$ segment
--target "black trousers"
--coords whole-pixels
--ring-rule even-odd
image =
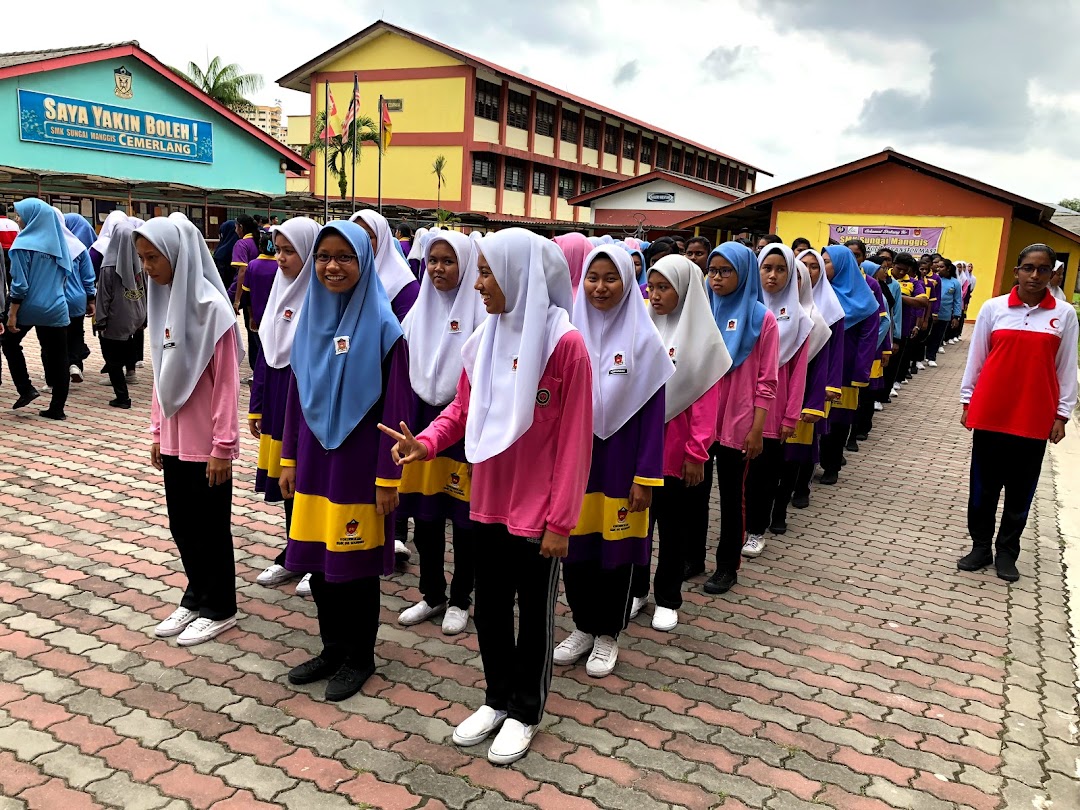
[[[853,438],[857,435],[868,434],[872,431],[874,411],[874,402],[878,399],[876,391],[872,391],[868,386],[859,389],[858,404],[850,432],[850,437]]]
[[[773,517],[782,517],[786,518],[787,508],[794,496],[808,497],[814,469],[814,464],[808,461],[804,462],[785,460],[780,463],[780,475],[772,508]]]
[[[83,369],[83,361],[91,354],[85,342],[84,316],[79,316],[72,319],[66,331],[66,348],[67,366],[76,366],[81,372]]]
[[[289,498],[282,501],[284,507],[286,535],[286,547],[287,545],[287,540],[291,532],[292,515],[293,509],[294,499]],[[282,549],[275,559],[274,563],[284,567],[286,558],[286,549]]]
[[[310,581],[313,600],[316,604],[320,634],[323,646],[320,656],[329,662],[350,664],[358,669],[375,668],[374,653],[379,622],[380,596],[380,578],[373,576],[342,582],[327,582],[323,573],[312,573]]]
[[[236,614],[235,562],[231,530],[232,480],[210,487],[206,477],[207,463],[182,461],[178,457],[163,455],[164,481],[170,529],[177,547],[188,583],[180,606],[199,612],[201,617],[220,621]]]
[[[617,639],[628,623],[631,604],[631,585],[633,566],[628,564],[611,569],[604,568],[598,559],[567,563],[563,566],[563,577],[567,601],[571,609],[575,626],[580,631],[595,636],[609,636]]]
[[[250,302],[242,307],[242,312],[248,339],[247,348],[247,357],[250,369],[254,373],[261,350],[261,343],[258,330],[253,330],[251,326],[250,307]]]
[[[447,587],[444,564],[446,546],[445,521],[430,521],[414,519],[414,540],[419,556],[420,571],[419,588],[428,606],[438,606],[447,602]],[[465,527],[452,523],[452,538],[454,554],[454,572],[451,580],[449,604],[467,611],[471,605],[475,574],[475,529],[473,525]]]
[[[843,454],[849,431],[847,426],[841,425],[832,425],[830,432],[820,438],[820,463],[824,471],[839,473],[842,466]]]
[[[687,487],[680,477],[665,477],[663,487],[654,488],[650,517],[653,524],[654,537],[658,537],[658,561],[654,581],[654,598],[658,606],[678,610],[682,605],[682,586],[685,567],[690,555],[701,549],[701,564],[703,564],[708,531],[707,524],[702,528],[700,518],[700,503],[704,500],[707,514],[708,498],[711,493],[711,481],[703,481],[695,487]],[[645,593],[634,592],[633,596],[645,596],[648,586],[648,569],[645,573],[646,582]],[[708,465],[711,473],[711,459]]]
[[[968,507],[968,528],[975,548],[990,549],[994,539],[996,509],[1004,489],[1004,505],[1000,525],[997,530],[996,555],[1014,561],[1019,557],[1021,536],[1025,526],[1039,479],[1047,441],[1027,438],[992,431],[974,430],[970,474],[970,489]]]
[[[893,354],[889,365],[885,370],[885,381],[884,391],[887,396],[899,380],[904,378],[899,376],[902,369],[906,371],[909,365],[909,360],[907,352],[908,339],[904,338],[902,339],[894,340],[893,349]]]
[[[777,494],[783,461],[783,446],[779,439],[764,438],[762,454],[748,463],[745,486],[746,516],[746,530],[748,534],[764,534],[771,522],[773,504]]]
[[[132,340],[116,340],[100,337],[100,345],[105,364],[105,368],[117,399],[122,400],[130,400],[125,374],[125,364],[131,363],[131,368],[135,367],[132,358]]]
[[[947,319],[936,318],[931,326],[927,344],[927,359],[936,361],[937,354],[939,349],[942,344],[946,331],[950,325],[950,321]]]
[[[509,717],[527,725],[537,725],[541,719],[551,683],[554,645],[554,615],[560,567],[558,558],[541,557],[539,541],[511,535],[504,524],[476,524],[476,601],[474,617],[486,682],[486,704],[494,709],[508,712]],[[515,636],[514,606],[518,607],[518,628]]]
[[[715,556],[717,571],[735,574],[741,563],[741,555],[746,525],[745,491],[748,463],[743,451],[716,444],[713,449],[716,462],[716,480],[720,503],[720,530],[718,544]]]
[[[67,327],[21,326],[19,332],[6,331],[0,339],[3,355],[7,360],[10,374],[20,396],[28,396],[37,390],[30,379],[22,346],[22,341],[32,327],[36,331],[41,350],[47,384],[53,388],[49,410],[55,413],[63,413],[69,391],[70,379],[67,370]]]
[[[714,468],[717,445],[714,444],[704,465],[704,476],[702,484],[690,490],[687,494],[686,508],[688,509],[687,525],[691,531],[685,547],[686,563],[696,570],[705,569],[709,532],[711,498],[714,480]]]

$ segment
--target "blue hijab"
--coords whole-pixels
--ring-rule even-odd
[[[232,260],[232,256],[233,248],[239,239],[235,229],[236,224],[235,220],[227,220],[219,227],[219,241],[213,255],[215,265],[220,268],[224,266],[229,266]]]
[[[46,254],[54,257],[66,274],[71,272],[73,263],[61,225],[52,206],[37,198],[27,198],[15,203],[15,210],[24,225],[11,245],[11,250],[18,249]]]
[[[749,355],[760,336],[766,308],[762,301],[760,275],[756,256],[751,249],[737,242],[726,242],[714,249],[709,256],[720,255],[735,267],[738,278],[738,286],[734,292],[725,296],[718,296],[709,286],[709,299],[713,315],[733,361],[732,368],[738,368]]]
[[[87,249],[91,246],[97,238],[92,226],[83,216],[75,213],[67,213],[64,217],[65,225]]]
[[[323,238],[330,234],[341,236],[351,245],[359,263],[359,281],[353,289],[345,293],[332,293],[316,278],[309,284],[296,328],[291,358],[304,417],[311,431],[326,450],[333,450],[340,446],[382,396],[382,362],[403,332],[376,272],[370,239],[360,225],[347,221],[333,221],[324,226],[315,241],[315,252]],[[338,354],[338,341],[345,339],[345,350]]]
[[[888,286],[893,299],[891,311],[891,316],[894,340],[900,340],[902,333],[902,291],[899,283],[890,273],[888,276]]]
[[[845,332],[860,323],[870,316],[878,312],[878,303],[865,279],[852,251],[843,245],[832,245],[824,249],[833,265],[835,273],[831,281],[832,287],[845,313]]]
[[[878,347],[882,345],[891,328],[891,316],[889,310],[888,301],[882,292],[883,301],[879,303],[884,306],[885,311],[884,316],[880,318],[877,343]],[[880,290],[880,284],[874,277],[880,268],[880,264],[867,260],[861,263],[861,267],[867,278],[868,284],[873,294],[875,290],[874,283],[878,285],[876,289]],[[878,297],[875,292],[875,299]],[[874,284],[870,284],[872,280]]]
[[[646,260],[645,254],[642,250],[631,248],[624,243],[619,243],[623,248],[632,255],[637,255],[640,262],[641,269],[637,276],[637,284],[640,286],[645,285],[647,281],[649,270]]]

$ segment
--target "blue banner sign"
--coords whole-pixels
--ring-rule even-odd
[[[207,122],[32,91],[19,89],[20,140],[24,141],[199,163],[213,163],[213,126]]]

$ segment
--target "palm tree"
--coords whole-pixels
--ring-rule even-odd
[[[350,161],[355,158],[358,163],[361,156],[360,149],[363,143],[379,144],[379,134],[377,124],[368,116],[357,116],[346,132],[325,138],[326,116],[325,111],[317,113],[312,142],[304,146],[301,153],[305,159],[310,159],[312,154],[328,149],[327,160],[329,172],[337,178],[341,199],[346,199],[349,179],[347,169],[351,165]],[[357,153],[353,154],[354,130]]]
[[[445,156],[440,155],[434,160],[432,173],[436,175],[437,179],[437,210],[441,209],[441,190],[442,186],[445,182],[445,171],[447,163]]]
[[[177,74],[221,104],[236,112],[243,112],[255,106],[246,96],[261,89],[263,85],[263,79],[259,74],[246,73],[235,63],[223,64],[220,57],[216,56],[209,60],[205,70],[193,62],[189,62],[185,72],[172,67]]]

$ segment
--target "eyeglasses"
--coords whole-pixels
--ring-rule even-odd
[[[1053,268],[1047,265],[1039,266],[1028,264],[1024,264],[1017,268],[1019,271],[1040,276],[1048,276],[1052,274]]]
[[[333,260],[338,265],[342,267],[350,266],[358,261],[356,254],[340,254],[335,256],[325,253],[319,253],[315,255],[315,263],[324,266],[328,264]]]
[[[717,269],[711,267],[707,269],[707,274],[711,277],[719,276],[725,278],[727,278],[736,273],[736,268],[728,267]]]

